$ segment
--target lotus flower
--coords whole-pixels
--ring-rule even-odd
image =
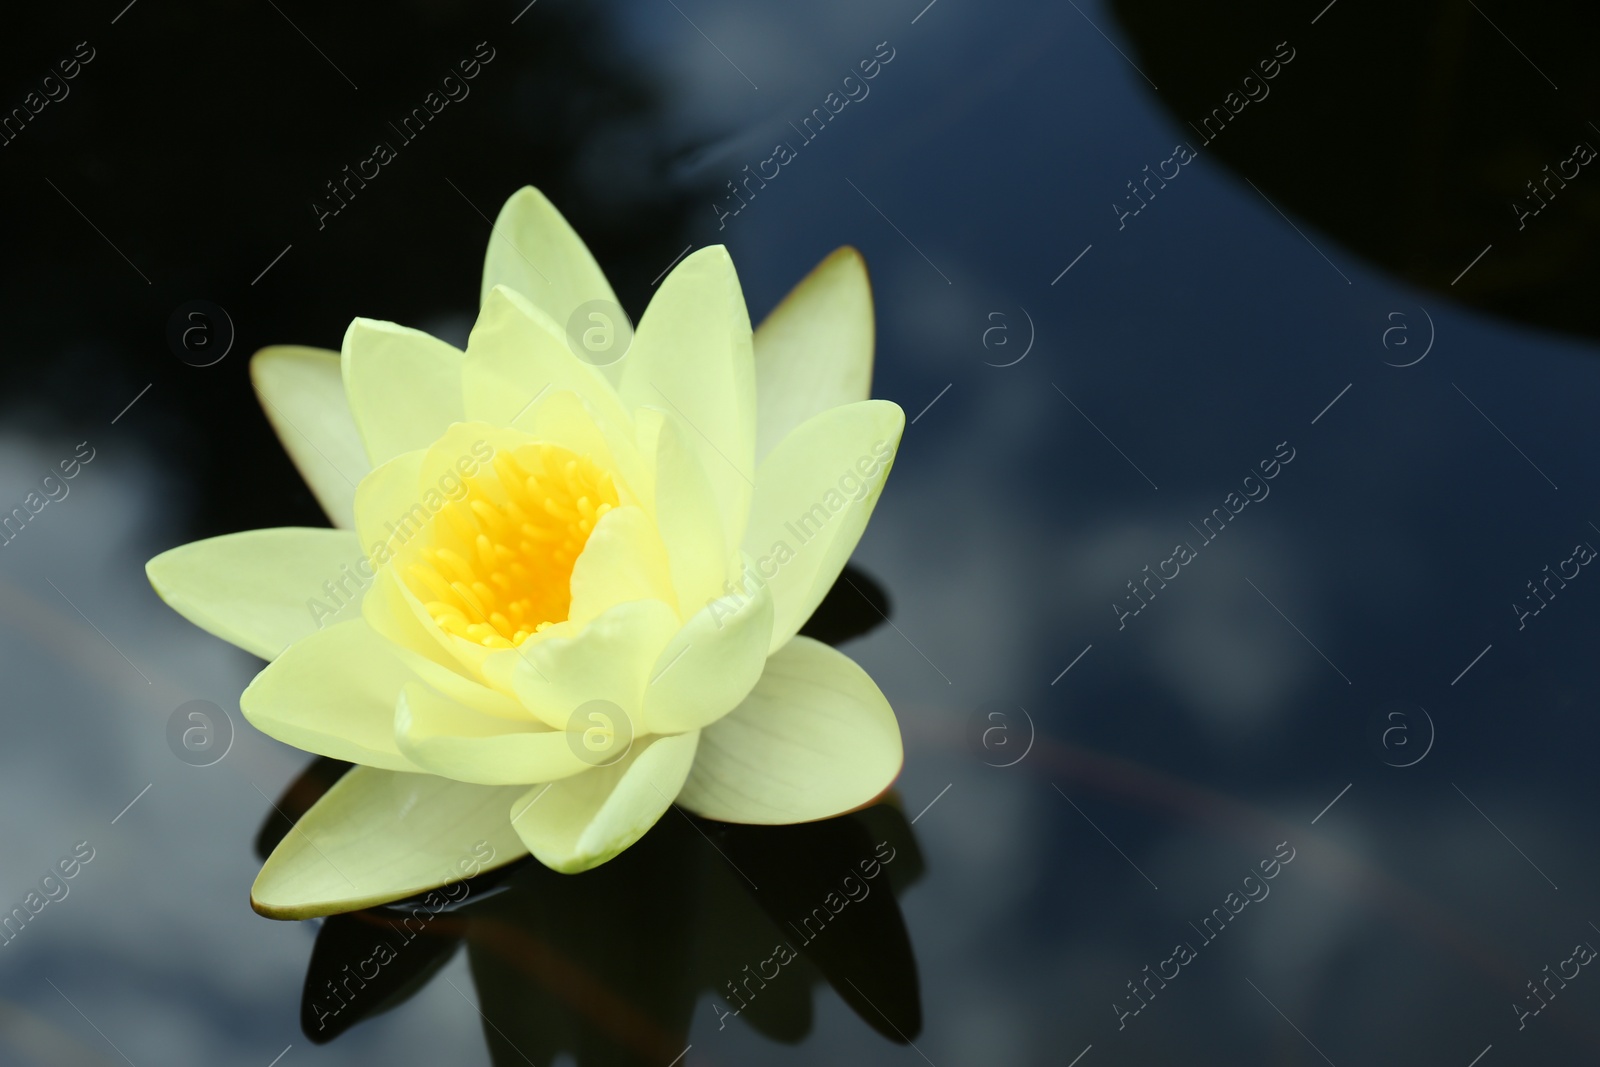
[[[480,313],[465,350],[386,321],[354,320],[339,352],[276,346],[254,356],[251,373],[270,422],[337,529],[283,528],[237,533],[184,545],[150,560],[146,571],[161,598],[200,628],[270,661],[239,699],[247,720],[281,742],[358,765],[313,807],[266,861],[251,893],[256,910],[279,919],[329,914],[402,898],[458,878],[461,860],[486,841],[500,864],[530,853],[557,872],[579,873],[619,855],[677,803],[705,818],[758,825],[812,821],[859,808],[889,788],[903,762],[898,722],[875,682],[846,655],[797,633],[845,566],[882,490],[905,420],[897,404],[869,399],[874,320],[865,268],[854,249],[839,249],[813,270],[753,334],[732,259],[721,245],[698,250],[671,270],[631,335],[608,283],[577,234],[538,190],[523,188],[501,210],[487,252]],[[330,623],[330,593],[360,604]]]

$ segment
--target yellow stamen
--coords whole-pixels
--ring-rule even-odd
[[[405,571],[407,583],[442,630],[488,648],[510,648],[568,617],[572,568],[598,521],[620,503],[612,474],[562,447],[545,444],[511,453],[498,451],[491,465],[471,480],[461,499],[448,501],[429,523],[427,545]]]

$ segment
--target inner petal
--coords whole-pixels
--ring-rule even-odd
[[[496,452],[493,462],[467,481],[465,495],[447,502],[428,520],[426,545],[405,568],[404,579],[442,630],[490,648],[510,648],[569,616],[572,570],[599,518],[620,503],[613,474],[587,458],[557,445],[537,444]]]

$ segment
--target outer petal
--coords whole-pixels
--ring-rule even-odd
[[[601,421],[624,427],[628,419],[612,385],[598,369],[579,359],[573,352],[562,328],[521,294],[501,286],[488,293],[469,339],[462,381],[466,417],[500,426],[514,426],[530,405],[548,390],[572,390],[585,400]]]
[[[195,625],[249,652],[271,661],[287,647],[317,630],[332,616],[325,602],[321,613],[313,607],[324,600],[323,582],[332,581],[351,589],[345,570],[355,571],[364,559],[354,532],[308,528],[277,528],[243,532],[206,539],[168,550],[146,563],[146,573],[156,591],[167,604]]]
[[[481,298],[486,303],[495,285],[504,285],[521,294],[564,329],[575,310],[589,301],[604,301],[616,307],[616,297],[591,253],[567,221],[539,190],[526,186],[509,197],[494,225],[485,259]]]
[[[643,836],[674,801],[693,763],[699,734],[670,736],[638,740],[629,754],[615,764],[527,791],[511,808],[513,825],[527,848],[545,865],[563,873],[577,873],[597,866],[616,856]]]
[[[529,784],[556,780],[591,769],[591,762],[579,756],[564,733],[530,721],[519,723],[487,714],[452,700],[428,686],[413,682],[403,687],[395,719],[396,740],[401,751],[424,771],[454,780],[489,785]]]
[[[789,433],[813,416],[832,407],[869,399],[874,349],[874,315],[871,290],[864,261],[854,247],[840,247],[817,265],[760,324],[753,337],[758,412],[756,457],[758,463]]]
[[[292,646],[258,675],[240,696],[240,706],[246,718],[261,731],[287,744],[328,757],[393,770],[415,771],[417,767],[399,751],[394,738],[395,707],[402,685],[417,677],[365,621],[357,619],[314,633]]]
[[[757,574],[769,580],[776,607],[771,647],[778,648],[798,631],[837,579],[866,526],[888,474],[904,425],[903,411],[891,402],[875,399],[830,409],[807,421],[772,451],[759,470],[745,552],[757,561]]]
[[[628,718],[632,733],[642,733],[642,699],[653,665],[679,626],[676,614],[660,601],[640,600],[619,604],[582,627],[564,622],[515,649],[498,653],[514,667],[512,685],[525,706],[552,728],[565,730],[576,712],[591,700],[606,700],[617,706]]]
[[[861,807],[886,790],[897,776],[904,760],[899,730],[893,711],[872,679],[848,657],[817,641],[797,636],[770,658],[762,678],[740,707],[702,732],[694,767],[678,801],[685,807],[708,818],[737,823],[785,824],[826,818]]]
[[[722,246],[711,246],[691,254],[668,275],[645,312],[624,365],[620,392],[629,408],[652,407],[674,412],[691,427],[691,441],[714,488],[729,545],[739,545],[753,484],[756,402],[751,330],[742,293],[730,256]]]
[[[396,773],[358,766],[345,775],[305,814],[265,862],[251,890],[251,905],[261,914],[276,919],[301,919],[361,909],[407,897],[518,859],[527,852],[506,818],[507,805],[523,788],[468,785],[428,775]]]
[[[252,381],[265,412],[281,443],[331,521],[340,528],[352,528],[355,488],[371,467],[344,394],[339,355],[325,350],[293,346],[274,346],[257,351],[250,364]]]
[[[727,595],[711,602],[690,618],[658,657],[644,695],[644,730],[650,733],[679,733],[706,727],[737,707],[761,678],[768,653],[773,616],[772,598],[768,589],[760,586],[749,595]]]
[[[346,396],[373,466],[406,452],[428,447],[454,422],[464,421],[461,380],[463,352],[425,333],[386,322],[356,318],[344,337],[341,364]]]

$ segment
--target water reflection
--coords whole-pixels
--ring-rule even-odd
[[[908,822],[894,802],[880,805],[824,822],[787,827],[730,826],[691,817],[668,818],[619,859],[578,876],[561,875],[529,860],[412,901],[329,918],[321,926],[306,972],[300,1025],[312,1042],[328,1043],[359,1022],[399,1006],[427,985],[465,944],[493,1063],[547,1063],[564,1051],[586,1066],[670,1063],[686,1047],[693,1014],[701,1000],[724,1028],[735,1015],[774,1041],[797,1043],[811,1031],[813,986],[825,981],[868,1024],[893,1042],[906,1043],[921,1030],[921,1009],[915,960],[896,896],[923,873],[922,860]]]
[[[872,1028],[894,1043],[909,1043],[922,1029],[921,1003],[915,958],[897,898],[925,869],[911,828],[892,793],[888,800],[839,818],[791,826],[745,826],[706,821],[678,808],[617,859],[580,875],[562,875],[528,859],[396,904],[324,919],[308,962],[301,1005],[301,1029],[315,1044],[330,1042],[360,1022],[398,1007],[430,983],[465,945],[491,1060],[496,1064],[547,1063],[566,1052],[586,1067],[625,1067],[671,1063],[684,1052],[695,1011],[709,1012],[721,1031],[736,1017],[776,1042],[797,1043],[811,1031],[814,987],[825,982]],[[848,567],[803,632],[834,644],[886,622],[889,600],[880,586],[857,568]],[[255,841],[264,858],[350,765],[319,757],[287,788],[269,812]]]
[[[1324,3],[1287,7],[1257,0],[1194,5],[1162,0],[1114,0],[1112,8],[1136,44],[1135,61],[1160,90],[1153,97],[1175,117],[1181,138],[1199,155],[1214,154],[1291,217],[1304,220],[1399,278],[1525,324],[1594,336],[1600,333],[1600,313],[1587,297],[1600,248],[1600,183],[1586,175],[1600,145],[1600,129],[1581,108],[1600,88],[1589,51],[1600,17],[1593,7],[1564,8],[1556,20],[1519,16],[1509,8],[1490,16],[1469,4],[1367,5]],[[1165,187],[1139,174],[1130,184],[1142,201]]]

